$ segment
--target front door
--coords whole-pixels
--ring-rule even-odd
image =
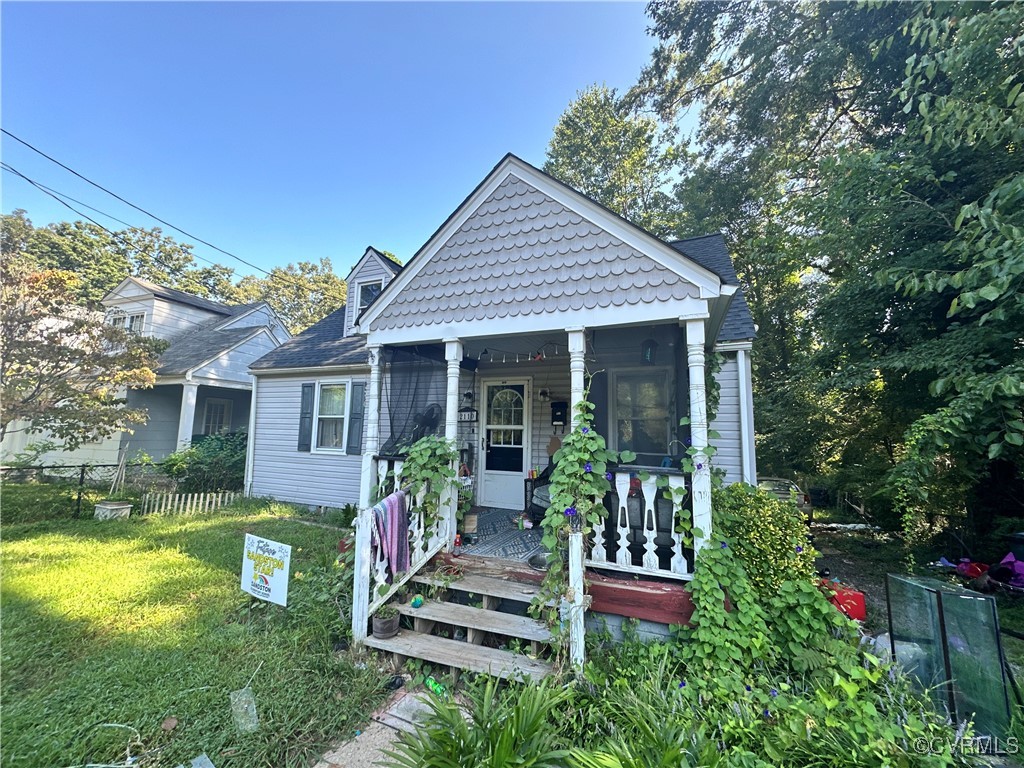
[[[481,486],[477,502],[483,506],[521,510],[523,506],[524,480],[527,473],[530,451],[529,380],[496,380],[483,382],[483,401],[484,407],[481,446]]]

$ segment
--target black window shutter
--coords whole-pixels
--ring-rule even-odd
[[[363,428],[365,416],[365,396],[366,382],[353,382],[351,388],[351,395],[350,422],[348,430],[346,453],[352,455],[359,455],[361,452]]]
[[[301,384],[301,399],[299,429],[298,443],[297,450],[301,452],[311,452],[313,421],[314,384],[310,383]]]

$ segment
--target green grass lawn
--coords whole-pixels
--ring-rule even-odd
[[[357,668],[347,654],[333,652],[332,645],[348,633],[336,605],[348,605],[347,572],[334,564],[341,531],[303,524],[286,506],[250,503],[223,513],[193,517],[154,517],[102,522],[89,519],[7,524],[12,499],[5,487],[2,536],[2,723],[2,766],[76,766],[91,763],[124,763],[129,742],[132,756],[146,755],[140,764],[173,766],[206,752],[218,767],[312,765],[328,742],[352,735],[382,698],[382,675],[375,668]],[[293,545],[288,609],[250,599],[239,587],[244,534],[248,532]],[[228,694],[251,680],[260,723],[258,732],[242,735],[234,728]],[[160,726],[169,716],[178,719],[172,730]]]

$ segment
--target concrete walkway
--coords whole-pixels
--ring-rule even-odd
[[[374,714],[367,728],[350,740],[337,746],[326,754],[314,768],[371,768],[386,760],[385,751],[395,748],[400,731],[412,731],[429,710],[421,697],[424,693],[401,689],[380,712]]]

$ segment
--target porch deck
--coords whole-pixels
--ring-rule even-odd
[[[464,544],[463,552],[468,555],[497,558],[521,562],[527,562],[531,556],[544,552],[541,542],[542,534],[541,528],[519,529],[516,522],[522,514],[513,510],[490,507],[474,507],[467,515],[464,531],[476,538],[473,544]],[[475,521],[470,517],[475,515]]]

